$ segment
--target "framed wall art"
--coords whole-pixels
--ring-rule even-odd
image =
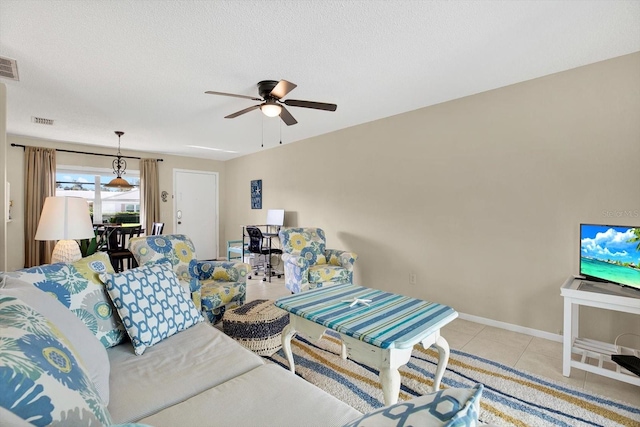
[[[262,180],[251,180],[251,209],[262,209]]]

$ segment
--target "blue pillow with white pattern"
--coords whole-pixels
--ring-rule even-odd
[[[200,322],[203,318],[191,299],[180,285],[171,264],[170,260],[165,258],[155,263],[115,274],[105,273],[100,276],[121,318],[134,347],[135,355],[142,355],[146,348],[151,346],[176,333],[186,329]]]
[[[451,388],[442,390],[392,405],[376,410],[348,423],[343,427],[373,427],[419,426],[474,427],[478,425],[479,403],[483,388],[483,384],[478,384],[473,388],[468,389],[458,388]]]

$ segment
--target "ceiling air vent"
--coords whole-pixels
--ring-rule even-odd
[[[0,78],[5,78],[14,80],[19,81],[18,71],[17,64],[16,60],[4,57],[0,57]]]
[[[53,119],[49,119],[32,116],[32,122],[37,124],[52,125],[54,124],[54,120]]]

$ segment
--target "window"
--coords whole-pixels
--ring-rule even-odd
[[[89,203],[94,224],[105,223],[129,223],[140,224],[139,216],[140,210],[139,171],[127,169],[126,174],[122,176],[134,187],[129,189],[108,188],[104,186],[114,178],[112,171],[103,169],[68,166],[59,166],[56,171],[56,196],[72,196],[85,198]]]

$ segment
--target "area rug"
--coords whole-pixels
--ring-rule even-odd
[[[459,351],[453,350],[442,383],[444,387],[471,387],[477,383],[484,384],[480,415],[480,422],[503,426],[640,426],[640,408],[599,396],[513,368]],[[353,361],[340,359],[340,341],[333,335],[325,335],[320,341],[312,341],[296,336],[292,341],[296,374],[365,414],[384,405],[378,375],[378,371]],[[416,347],[408,364],[400,369],[402,382],[399,400],[406,400],[430,392],[437,362],[437,352]],[[267,359],[287,369],[288,364],[281,350]]]

